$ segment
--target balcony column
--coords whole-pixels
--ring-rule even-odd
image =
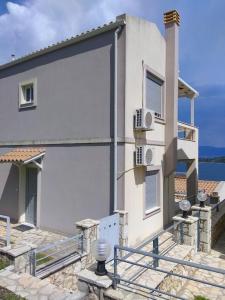
[[[187,179],[187,198],[191,203],[192,205],[196,203],[196,199],[198,190],[198,174],[197,169],[198,171],[196,159],[192,160],[189,160],[187,163],[187,171],[186,175]]]
[[[191,106],[191,125],[194,126],[194,112],[195,108],[194,101],[195,103],[195,98],[194,97],[190,99],[191,103],[190,102]]]

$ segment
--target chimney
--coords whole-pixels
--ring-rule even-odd
[[[165,29],[166,51],[166,60],[165,83],[166,106],[166,110],[165,141],[165,148],[164,181],[164,185],[163,218],[164,226],[169,224],[172,220],[175,213],[175,205],[174,201],[175,187],[175,174],[177,162],[177,138],[178,104],[178,84],[179,62],[179,28],[180,18],[178,12],[175,10],[164,13],[164,18]]]
[[[11,54],[11,61],[14,61],[15,59],[15,54]]]
[[[165,175],[168,175],[172,173],[176,170],[177,156],[177,132],[178,110],[178,84],[179,62],[179,31],[180,17],[177,11],[173,10],[165,13],[164,16],[165,31],[166,47],[166,75],[165,73],[166,81],[166,145],[166,152],[165,171]]]

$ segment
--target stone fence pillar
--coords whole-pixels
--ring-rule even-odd
[[[211,248],[211,207],[207,206],[203,207],[196,206],[192,206],[192,210],[193,212],[197,212],[197,214],[199,217],[199,251],[208,252],[210,252]]]
[[[86,264],[89,265],[90,265],[95,262],[95,260],[91,253],[91,245],[94,240],[98,239],[99,233],[99,221],[90,219],[86,219],[75,223],[79,234],[83,234],[83,251],[87,253],[87,257]]]
[[[119,246],[126,247],[124,246],[128,246],[128,212],[126,211],[121,210],[117,210],[114,212],[119,214],[119,234],[120,232],[119,239]],[[124,251],[120,251],[120,257],[122,257],[123,256],[125,252]]]
[[[188,216],[188,218],[183,218],[182,215],[178,215],[173,217],[175,231],[174,233],[176,241],[180,244],[183,244],[188,245],[193,247],[197,253],[198,243],[197,237],[198,233],[198,217]]]

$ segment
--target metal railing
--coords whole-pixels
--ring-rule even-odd
[[[10,218],[9,216],[1,215],[0,216],[0,232],[1,232],[0,236],[0,240],[4,242],[6,247],[10,246],[11,234],[11,227]]]
[[[115,290],[119,283],[123,282],[133,286],[136,286],[145,290],[149,291],[153,296],[162,295],[172,297],[178,299],[186,300],[186,299],[162,290],[158,288],[153,287],[138,283],[133,280],[127,279],[120,275],[118,271],[118,264],[123,263],[143,268],[144,271],[148,270],[152,270],[161,273],[166,274],[166,276],[174,276],[179,278],[193,281],[216,288],[225,289],[224,285],[211,282],[190,276],[177,273],[172,270],[167,270],[160,266],[159,262],[164,261],[175,264],[193,268],[197,270],[201,270],[219,274],[225,275],[225,270],[205,265],[184,260],[178,259],[163,255],[156,254],[155,251],[149,252],[137,249],[127,247],[123,247],[116,245],[114,248],[114,259],[113,282],[113,286]],[[131,255],[134,254],[138,254],[142,256],[152,258],[153,262],[153,265],[145,264],[127,259],[127,256],[120,258],[119,257],[117,252],[121,250],[127,252]]]
[[[71,262],[76,258],[80,256],[83,252],[83,234],[78,234],[78,235],[71,237],[49,244],[37,248],[31,251],[30,256],[30,271],[33,276],[38,276],[42,273],[47,273],[52,270],[56,271],[62,264],[66,265],[64,264]]]
[[[225,199],[221,200],[223,201],[220,201],[217,203],[213,205],[212,206],[211,210],[214,211],[215,209],[217,213],[218,212],[220,211],[220,206],[225,204]]]
[[[182,236],[183,231],[182,228],[183,222],[181,221],[176,224],[176,226],[173,224],[162,230],[161,230],[155,234],[151,237],[145,240],[142,244],[135,248],[136,250],[140,250],[146,247],[148,248],[148,252],[151,252],[155,254],[165,255],[166,254],[171,250],[178,244],[183,243],[183,234]],[[130,278],[130,280],[134,280],[141,276],[145,271],[146,270],[139,270],[133,274]],[[177,227],[178,226],[180,227],[180,231],[181,233],[179,241],[175,240],[174,237],[174,231]],[[157,267],[158,265],[158,260],[154,258],[153,259],[149,264],[149,265]],[[127,254],[123,256],[123,259],[127,259],[134,253],[128,252]],[[141,258],[137,260],[139,262],[144,258]],[[164,238],[163,235],[165,236],[166,234],[170,234]]]

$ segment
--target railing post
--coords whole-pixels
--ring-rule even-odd
[[[113,288],[116,289],[117,287],[117,275],[118,277],[117,270],[117,263],[118,265],[117,258],[117,248],[118,247],[114,246],[114,269],[113,284]]]
[[[156,237],[153,241],[153,253],[158,255],[159,253],[159,244],[158,237]],[[154,257],[153,260],[153,267],[156,268],[159,266],[159,259]]]
[[[81,254],[83,254],[84,250],[84,238],[83,234],[80,234],[80,238],[79,236],[80,242],[80,246]]]
[[[32,276],[36,276],[36,252],[35,250],[31,250],[30,253],[30,272]]]
[[[6,246],[8,247],[10,246],[11,234],[11,230],[10,217],[7,217],[6,220]]]
[[[216,209],[217,212],[219,212],[219,204],[217,204]]]

